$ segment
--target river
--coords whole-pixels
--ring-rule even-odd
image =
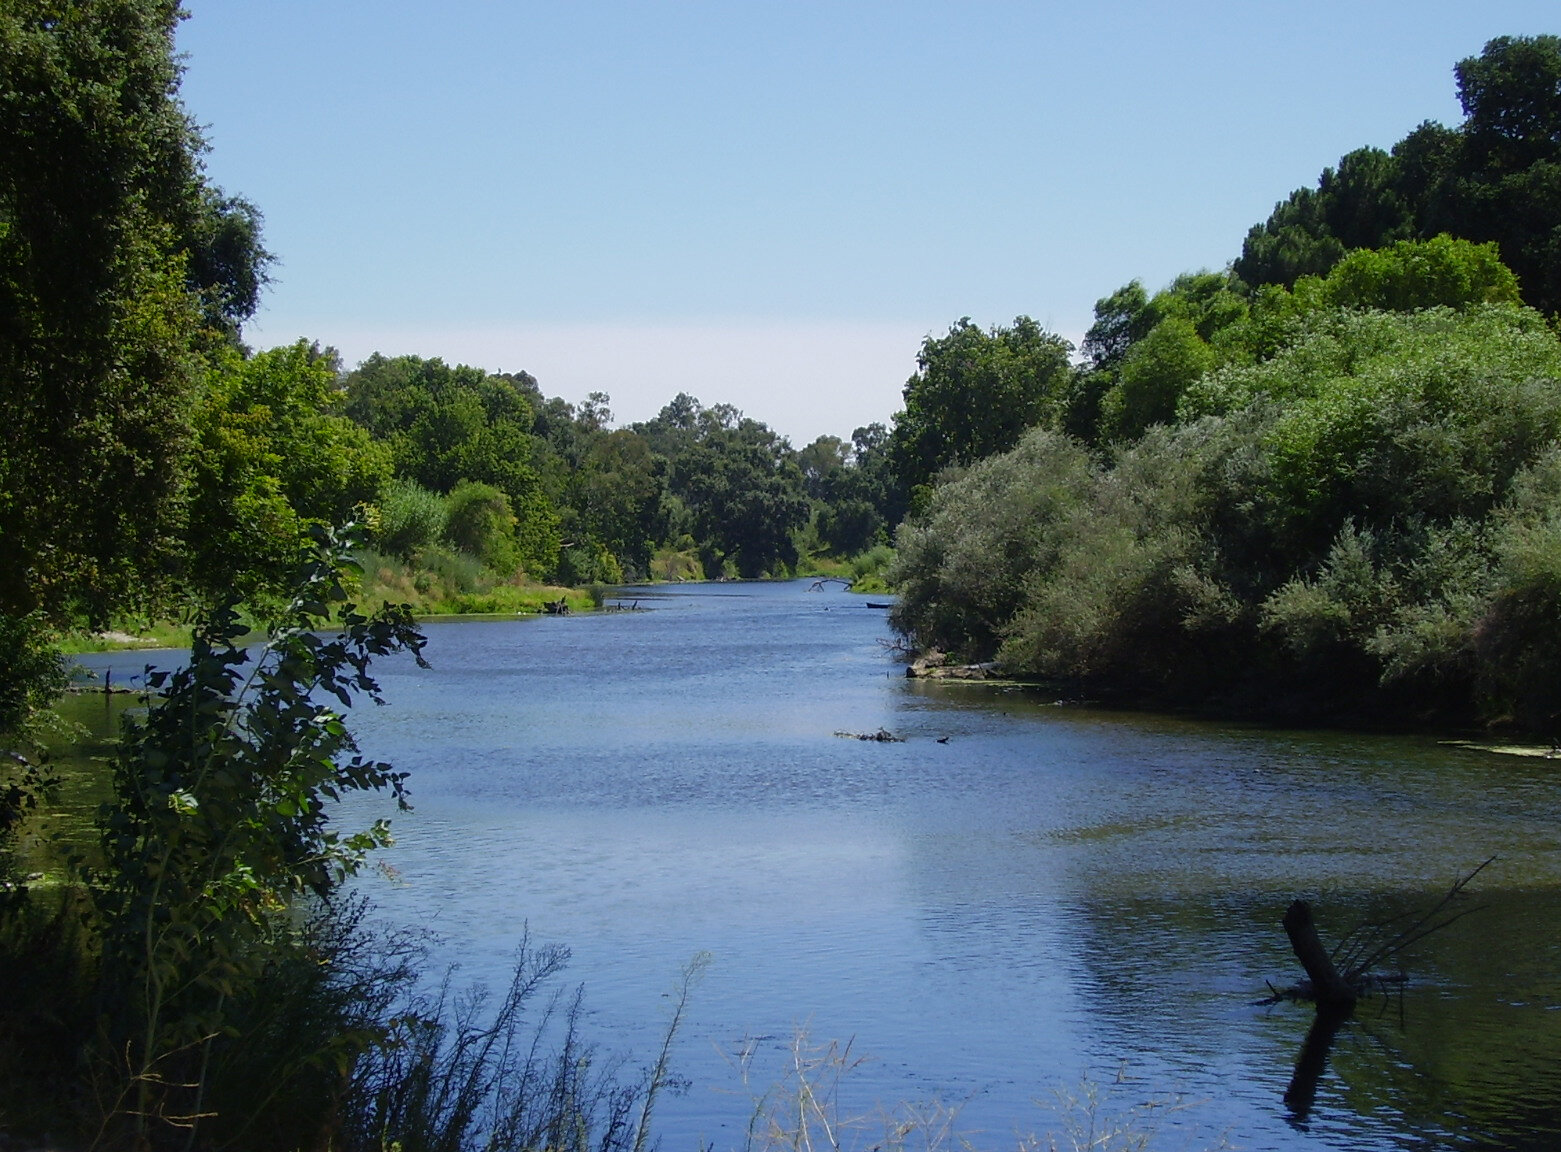
[[[1445,747],[1434,738],[1285,731],[1098,710],[994,686],[908,681],[889,650],[885,613],[859,596],[799,582],[625,589],[642,611],[534,619],[430,622],[427,672],[399,659],[377,666],[388,705],[351,716],[365,751],[409,771],[415,812],[395,816],[390,875],[363,882],[384,917],[436,930],[440,961],[460,962],[459,979],[503,985],[520,934],[571,948],[570,979],[583,983],[591,1037],[641,1065],[653,1059],[681,971],[699,953],[710,957],[672,1051],[686,1089],[657,1103],[664,1149],[740,1149],[754,1094],[782,1076],[799,1034],[811,1048],[849,1041],[854,1066],[840,1088],[846,1113],[941,1100],[976,1148],[1005,1150],[1027,1135],[1113,1121],[1152,1135],[1151,1149],[1539,1149],[1561,1145],[1561,788],[1556,764]],[[1324,937],[1436,902],[1456,878],[1495,855],[1470,887],[1472,913],[1407,953],[1403,989],[1365,1004],[1337,1038],[1309,1106],[1283,1101],[1312,1013],[1306,1004],[1253,1002],[1300,976],[1278,921],[1292,898],[1313,900]],[[145,656],[84,657],[124,680]],[[903,742],[849,739],[884,728]],[[748,1087],[736,1068],[750,1054]]]

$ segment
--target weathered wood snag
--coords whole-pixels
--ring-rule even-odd
[[[1318,936],[1310,906],[1305,900],[1293,901],[1283,918],[1282,923],[1297,958],[1306,972],[1319,1013],[1328,1012],[1346,1016],[1353,1009],[1358,998],[1356,989],[1338,972]]]

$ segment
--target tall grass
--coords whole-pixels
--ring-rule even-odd
[[[431,994],[412,994],[388,1016],[386,1034],[355,1065],[333,1147],[343,1152],[462,1152],[546,1149],[556,1152],[633,1152],[643,1146],[651,1103],[667,1081],[664,1064],[638,1077],[626,1078],[623,1058],[605,1055],[581,1037],[582,994],[549,987],[569,958],[567,950],[558,946],[534,948],[524,939],[518,950],[512,982],[495,1006],[480,988],[456,994],[447,979]]]
[[[418,616],[457,614],[511,614],[542,613],[544,603],[564,599],[574,611],[593,607],[592,597],[588,590],[536,584],[495,573],[474,557],[456,550],[432,547],[419,552],[414,563],[365,549],[358,556],[364,572],[359,597],[366,603],[388,602],[409,604]]]
[[[1207,1152],[1231,1147],[1223,1134],[1213,1133],[1191,1118],[1188,1102],[1172,1094],[1149,1093],[1122,1070],[1108,1083],[1088,1076],[1036,1103],[1039,1126],[1031,1132],[1019,1127],[997,1141],[961,1126],[961,1106],[938,1099],[854,1111],[844,1103],[851,1075],[870,1060],[847,1042],[815,1043],[805,1029],[798,1029],[787,1051],[784,1069],[767,1087],[759,1088],[755,1043],[749,1042],[730,1059],[752,1104],[740,1152],[973,1152],[980,1149],[1012,1148],[1016,1152],[1140,1152],[1171,1148]]]

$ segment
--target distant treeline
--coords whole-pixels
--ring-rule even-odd
[[[754,577],[790,573],[803,553],[848,557],[886,542],[891,528],[885,428],[879,424],[856,430],[851,441],[825,435],[798,451],[764,424],[723,403],[707,407],[685,393],[676,396],[650,421],[613,429],[608,395],[595,392],[579,406],[545,396],[529,373],[496,373],[414,356],[373,356],[350,371],[341,372],[332,353],[302,342],[252,355],[226,354],[210,371],[197,395],[184,550],[186,590],[201,598],[239,586],[257,597],[286,582],[300,532],[312,523],[363,522],[374,550],[412,565],[440,550],[458,550],[503,576],[574,585],[644,580],[660,574]],[[675,573],[653,570],[658,552]]]
[[[927,343],[890,439],[890,457],[913,511],[898,533],[896,626],[917,640],[976,659],[999,658],[1014,672],[1071,680],[1087,693],[1312,718],[1510,722],[1549,733],[1561,712],[1561,347],[1554,318],[1561,301],[1561,38],[1499,38],[1455,69],[1466,119],[1457,129],[1424,123],[1389,152],[1363,148],[1278,205],[1227,271],[1184,274],[1153,296],[1136,280],[1099,302],[1076,365],[1069,344],[1024,318],[985,332],[965,320]]]

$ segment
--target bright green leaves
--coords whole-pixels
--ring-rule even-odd
[[[389,452],[342,413],[343,399],[337,387],[333,356],[301,341],[241,359],[235,353],[219,358],[208,373],[192,419],[195,433],[187,531],[187,582],[194,597],[210,604],[236,593],[245,599],[275,599],[291,578],[297,552],[309,525],[346,523],[375,498],[389,474]]]
[[[463,480],[488,485],[504,494],[513,517],[514,563],[537,579],[550,573],[557,563],[560,544],[558,514],[533,463],[545,447],[533,430],[541,400],[530,377],[511,378],[413,356],[390,358],[374,355],[346,377],[347,413],[390,449],[397,477],[444,496],[452,492]]]
[[[422,642],[404,609],[385,607],[367,617],[344,599],[342,543],[327,529],[315,529],[298,582],[265,643],[248,652],[236,646],[244,630],[232,608],[218,609],[197,632],[187,668],[150,677],[156,698],[143,721],[128,725],[114,771],[116,800],[101,812],[103,863],[91,886],[103,940],[103,1004],[110,1006],[114,1041],[138,1070],[143,1113],[164,1112],[180,1081],[163,1073],[197,1054],[222,1014],[222,1003],[254,985],[275,941],[292,931],[286,912],[301,897],[329,898],[372,850],[390,842],[387,823],[344,834],[333,827],[329,803],[353,792],[386,790],[405,807],[404,774],[362,756],[340,714],[321,701],[331,698],[346,707],[362,696],[380,699],[368,666],[373,658],[408,650],[420,663]]]
[[[1502,263],[1495,243],[1477,244],[1443,235],[1422,242],[1402,241],[1383,249],[1359,249],[1340,260],[1316,288],[1316,299],[1321,305],[1403,311],[1441,306],[1460,307],[1479,303],[1520,303],[1518,278]],[[1296,295],[1307,295],[1307,289],[1297,283]]]

